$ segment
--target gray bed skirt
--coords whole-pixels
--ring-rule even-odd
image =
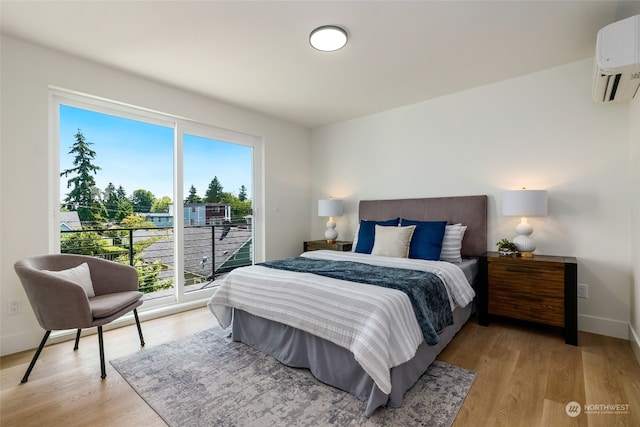
[[[298,368],[308,368],[318,380],[343,390],[349,392],[365,403],[365,416],[370,417],[379,406],[401,407],[405,392],[412,387],[470,317],[473,311],[473,303],[466,307],[454,309],[454,324],[443,330],[439,335],[439,344],[429,346],[424,342],[419,346],[415,357],[402,365],[392,368],[391,373],[392,389],[389,395],[383,393],[357,362],[350,351],[333,343],[308,333],[286,325],[259,317],[237,309],[234,310],[232,337],[234,341],[239,341],[252,346],[272,356],[285,365]]]

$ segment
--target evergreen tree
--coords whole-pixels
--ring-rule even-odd
[[[243,185],[242,185],[239,191],[238,200],[242,202],[246,201],[248,197],[247,194],[247,190],[245,186]]]
[[[117,212],[115,219],[117,222],[121,222],[124,218],[134,214],[134,210],[133,206],[128,198],[124,197],[118,199],[118,203]]]
[[[117,203],[117,211],[114,219],[118,222],[122,221],[126,217],[134,213],[133,206],[130,201],[127,197],[126,192],[122,186],[119,186],[116,191]]]
[[[87,141],[79,128],[75,136],[76,141],[72,146],[68,154],[75,155],[73,163],[73,167],[62,172],[60,176],[67,177],[71,175],[67,182],[67,187],[71,189],[64,201],[67,206],[70,210],[77,210],[80,222],[98,222],[104,220],[101,214],[104,212],[104,207],[98,197],[94,194],[96,187],[94,176],[101,168],[92,163],[96,156],[96,152],[89,147],[94,144]]]
[[[202,202],[202,200],[197,194],[196,187],[192,184],[189,190],[189,195],[186,200],[185,198],[184,204],[191,204],[198,203]]]
[[[122,186],[119,186],[117,190],[117,195],[118,199],[125,199],[126,197],[126,192]]]
[[[219,203],[223,195],[223,188],[216,175],[210,183],[204,198],[204,202],[215,203]]]
[[[116,218],[118,211],[119,202],[118,197],[117,191],[114,185],[110,182],[104,191],[103,196],[103,202],[109,219],[112,220]]]

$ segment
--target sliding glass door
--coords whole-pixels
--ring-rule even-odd
[[[183,186],[184,202],[182,206],[184,242],[182,242],[185,292],[192,292],[214,286],[216,280],[232,269],[244,265],[251,265],[253,261],[253,232],[252,221],[253,147],[221,140],[224,136],[202,129],[196,134],[197,129],[190,129],[190,133],[183,133]]]
[[[132,107],[58,91],[52,91],[51,104],[53,129],[52,144],[56,149],[51,163],[57,185],[52,187],[52,251],[98,256],[134,266],[138,270],[140,286],[149,307],[206,298],[224,274],[236,267],[253,263],[256,238],[255,191],[261,144],[259,138]]]

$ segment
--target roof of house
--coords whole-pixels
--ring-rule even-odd
[[[212,227],[184,227],[184,267],[185,273],[190,273],[207,277],[212,274],[212,251],[214,252],[215,268],[219,268],[243,246],[251,239],[252,233],[250,229],[231,227],[226,235],[222,236],[224,231],[222,227],[215,227],[215,236],[213,240],[211,234]],[[143,258],[150,261],[159,260],[162,264],[172,268],[174,263],[173,252],[174,242],[172,230],[165,230],[169,233],[167,237],[152,244],[144,250]]]
[[[62,229],[63,227],[68,230],[77,229],[82,227],[77,211],[64,211],[60,213],[60,223]]]

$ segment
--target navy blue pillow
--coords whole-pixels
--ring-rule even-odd
[[[358,239],[355,252],[370,254],[374,245],[375,237],[375,225],[386,226],[398,226],[400,218],[393,219],[382,221],[377,221],[361,220],[358,235]]]
[[[443,239],[447,222],[445,221],[420,221],[408,220],[403,218],[401,221],[401,226],[416,225],[411,241],[409,251],[409,258],[431,260],[439,260],[441,252]]]

